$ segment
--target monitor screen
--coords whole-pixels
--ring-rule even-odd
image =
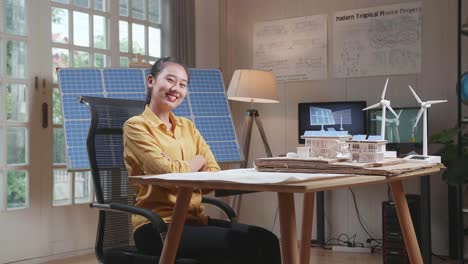
[[[328,102],[306,103],[298,103],[298,121],[299,127],[298,132],[298,139],[300,144],[304,144],[304,140],[300,137],[308,130],[323,130],[348,131],[350,135],[363,134],[366,132],[366,112],[361,110],[366,107],[366,101],[353,101],[349,102]]]
[[[401,157],[408,154],[421,154],[423,137],[423,115],[419,120],[418,124],[414,125],[420,108],[418,107],[405,107],[401,108],[393,108],[399,117],[397,119],[394,114],[387,109],[386,114],[386,122],[385,139],[388,140],[387,150],[396,150]],[[368,115],[368,134],[373,135],[380,135],[381,129],[382,109],[370,109]]]

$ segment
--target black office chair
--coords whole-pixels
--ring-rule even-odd
[[[149,219],[155,229],[160,235],[163,242],[167,231],[167,225],[160,216],[149,209],[134,207],[135,194],[128,180],[128,176],[123,159],[123,133],[122,126],[127,119],[143,112],[145,103],[141,101],[81,96],[79,101],[89,106],[91,113],[91,124],[87,140],[87,146],[97,203],[91,203],[90,207],[99,209],[99,217],[95,251],[99,263],[106,264],[153,264],[159,262],[159,257],[147,255],[138,252],[134,245],[131,218],[132,213],[141,215]],[[231,221],[236,221],[236,215],[232,208],[224,202],[210,198],[204,197],[202,202],[216,206],[224,212]],[[176,263],[200,263],[196,260],[177,258]]]

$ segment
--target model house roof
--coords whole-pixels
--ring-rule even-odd
[[[364,135],[354,135],[351,140],[347,140],[349,141],[361,143],[386,143],[387,141],[382,139],[382,136],[380,135],[368,135],[370,136]]]
[[[324,131],[305,131],[304,136],[303,134],[302,138],[313,137],[335,138],[338,137],[349,137],[348,131],[326,131],[322,130]]]

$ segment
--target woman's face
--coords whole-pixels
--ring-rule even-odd
[[[149,107],[159,112],[164,112],[173,111],[176,107],[180,105],[187,94],[187,89],[188,77],[184,67],[176,63],[166,62],[164,68],[156,78],[150,75],[147,80],[148,82],[148,87],[152,87],[151,101]]]

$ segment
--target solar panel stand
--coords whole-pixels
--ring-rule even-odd
[[[272,157],[272,153],[270,148],[265,134],[264,129],[259,116],[258,110],[254,109],[248,109],[246,112],[246,116],[244,122],[242,144],[245,159],[244,161],[243,168],[247,167],[250,148],[251,137],[252,131],[253,123],[254,119],[258,128],[268,157]]]

